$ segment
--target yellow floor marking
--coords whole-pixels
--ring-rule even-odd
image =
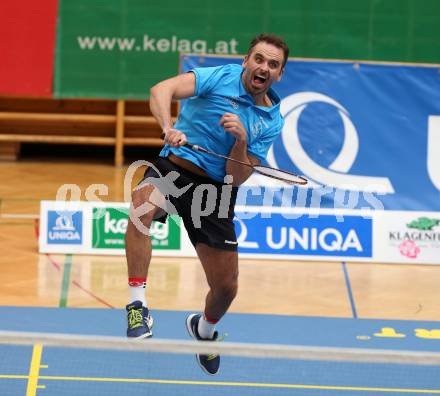
[[[29,373],[29,377],[27,387],[26,396],[36,396],[37,389],[38,387],[39,373],[41,362],[42,352],[43,348],[42,344],[34,344],[33,351],[32,355],[30,368]]]
[[[120,378],[79,377],[55,376],[40,376],[40,379],[48,380],[69,381],[84,381],[107,382],[140,383],[173,384],[171,385],[197,385],[218,386],[241,387],[277,388],[300,389],[340,390],[343,391],[361,391],[378,392],[423,393],[440,394],[440,389],[417,389],[395,388],[354,387],[344,386],[326,386],[314,385],[292,384],[260,383],[230,382],[191,381],[179,380],[142,379]]]
[[[175,385],[199,385],[216,386],[239,387],[270,388],[330,390],[351,391],[378,392],[417,394],[440,394],[440,389],[419,389],[397,388],[354,387],[345,386],[290,384],[262,383],[230,382],[191,381],[179,380],[142,379],[130,378],[115,378],[83,377],[53,376],[38,376],[38,372],[34,384],[33,393],[29,393],[30,384],[32,378],[31,373],[29,376],[21,375],[0,375],[0,379],[29,379],[28,390],[26,396],[35,395],[37,389],[45,389],[45,385],[37,385],[38,379],[58,381],[78,381],[82,382],[86,381],[99,382],[137,383],[149,383]]]

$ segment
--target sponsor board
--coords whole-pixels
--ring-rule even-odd
[[[375,231],[377,240],[376,244],[384,261],[393,262],[425,263],[440,264],[440,212],[381,212],[376,219],[376,227]]]
[[[96,249],[124,249],[125,245],[125,241],[124,240],[128,222],[128,208],[116,208],[104,207],[102,208],[93,208],[92,211],[93,218],[92,227],[92,247]]]
[[[83,211],[63,211],[49,210],[47,213],[47,244],[70,245],[81,245],[83,241]]]
[[[153,222],[150,230],[151,234],[151,240],[153,249],[159,250],[180,249],[181,247],[181,221],[180,217],[172,215],[174,216],[168,216],[165,223],[157,222]]]
[[[377,263],[386,263],[440,264],[440,212],[375,211],[369,210],[323,209],[304,208],[237,206],[235,224],[240,257],[260,259],[293,260],[359,261]],[[82,202],[69,203],[53,201],[41,201],[39,251],[43,253],[125,255],[124,237],[127,227],[128,203]],[[152,225],[151,234],[154,255],[180,257],[197,257],[196,253],[190,242],[186,231],[179,217],[171,216],[166,224],[156,222]]]
[[[249,187],[263,187],[258,194],[253,194],[243,205],[265,206],[265,199],[273,192],[272,202],[277,206],[286,206],[286,198],[292,207],[310,207],[354,209],[359,210],[370,208],[376,211],[440,211],[440,83],[437,66],[415,65],[378,64],[347,61],[323,61],[294,59],[287,62],[282,79],[275,87],[281,99],[280,109],[285,121],[282,132],[269,149],[266,161],[269,166],[304,175],[309,181],[308,185],[294,189],[286,185],[280,190],[279,183],[255,173],[246,182]],[[188,71],[196,67],[211,67],[235,62],[241,65],[242,59],[217,56],[181,55],[182,71]],[[411,147],[411,161],[408,160],[408,147]],[[407,182],[411,174],[411,183]]]
[[[125,255],[125,235],[128,223],[129,204],[122,202],[105,202],[57,201],[41,201],[40,208],[39,253],[82,254],[119,255]],[[166,223],[153,222],[150,229],[150,235],[153,248],[152,255],[169,256],[197,256],[179,216],[168,216]]]
[[[308,213],[298,214],[293,218],[286,217],[284,213],[271,213],[269,216],[258,213],[250,219],[238,212],[236,220],[236,229],[239,245],[239,252],[244,253],[252,253],[301,256],[318,256],[323,257],[327,256],[372,258],[372,219],[359,216],[345,215],[340,222],[336,216],[323,214],[315,215]]]
[[[128,208],[122,207],[94,207],[92,210],[93,219],[92,226],[92,248],[97,249],[125,249],[125,235],[128,223]],[[168,217],[165,223],[153,222],[150,229],[150,236],[153,249],[180,249],[180,218],[173,216],[172,218]]]

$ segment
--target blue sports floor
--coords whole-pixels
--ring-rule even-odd
[[[0,345],[0,396],[117,395],[291,395],[303,396],[326,395],[419,395],[440,394],[440,367],[375,364],[365,364],[242,358],[223,356],[219,375],[211,377],[202,372],[192,355],[98,351],[35,346],[31,347]],[[440,351],[440,322],[421,321],[376,320],[341,318],[327,318],[240,314],[229,313],[222,321],[218,331],[228,334],[227,341],[240,342],[342,347],[393,349],[423,351]],[[125,313],[121,310],[97,309],[0,307],[0,328],[5,331],[25,331],[122,336],[126,330]],[[180,311],[152,311],[155,319],[154,334],[156,338],[189,339],[184,324],[187,313]]]

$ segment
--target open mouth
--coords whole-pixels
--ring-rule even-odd
[[[261,86],[265,84],[267,79],[266,77],[262,75],[256,74],[255,76],[254,74],[253,81],[254,85],[259,86]]]

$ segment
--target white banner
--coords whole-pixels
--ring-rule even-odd
[[[40,208],[40,224],[39,253],[61,253],[115,255],[125,255],[125,234],[128,222],[128,214],[129,204],[121,202],[84,202],[42,201]],[[153,255],[162,256],[196,256],[195,251],[179,217],[171,216],[165,224],[154,222],[150,230],[153,249]]]
[[[391,263],[440,264],[440,212],[415,212],[343,209],[237,206],[235,222],[240,257],[261,259],[364,262]],[[125,255],[125,234],[128,222],[129,204],[113,202],[81,202],[41,201],[39,252],[44,253]],[[150,229],[154,256],[197,257],[180,217],[170,216],[165,224],[154,222]]]

